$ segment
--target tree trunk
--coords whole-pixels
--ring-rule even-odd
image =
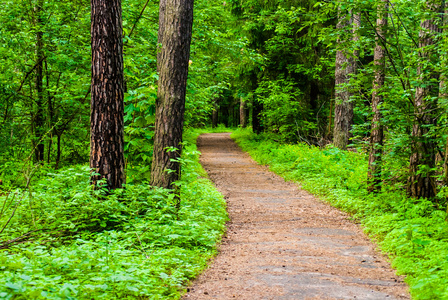
[[[239,108],[238,105],[233,106],[232,104],[234,115],[233,113],[234,119],[234,127],[238,127],[240,124],[239,112]]]
[[[59,167],[60,160],[61,156],[61,138],[62,132],[58,132],[57,135],[57,153],[56,158],[55,169],[58,169]]]
[[[47,159],[47,164],[49,164],[51,160],[51,154],[53,141],[53,137],[51,135],[50,138],[48,141]]]
[[[90,168],[99,175],[93,175],[91,179],[94,185],[101,179],[105,178],[108,189],[121,188],[125,182],[124,165],[124,136],[123,131],[124,127],[123,78],[123,53],[121,0],[91,0],[91,28],[92,62],[91,103],[91,133]]]
[[[44,57],[43,48],[43,34],[42,29],[43,25],[43,0],[39,0],[35,9],[36,17],[36,26],[38,29],[36,35],[36,79],[35,84],[37,93],[36,108],[36,112],[34,120],[35,136],[35,155],[36,161],[44,161],[44,143],[43,139],[44,135],[44,112],[43,107],[44,103],[43,98],[44,98],[43,87],[43,61]]]
[[[214,109],[212,113],[212,128],[216,128],[218,124],[219,116],[218,111],[219,113],[219,101],[216,97],[216,99],[214,99],[213,104]]]
[[[167,0],[163,21],[164,26],[158,27],[162,42],[158,65],[159,74],[158,91],[156,106],[156,114],[153,159],[151,171],[151,185],[173,189],[173,182],[180,178],[180,164],[178,160],[181,156],[185,103],[186,85],[188,74],[188,67],[193,17],[193,0]]]
[[[382,3],[378,7],[377,29],[376,44],[374,52],[375,77],[373,81],[372,102],[372,108],[373,116],[371,125],[370,146],[369,160],[368,179],[368,192],[377,192],[381,190],[381,173],[382,151],[384,135],[382,121],[382,114],[379,107],[383,101],[383,96],[381,93],[385,79],[385,65],[386,49],[384,48],[385,42],[385,36],[387,25],[387,20],[388,0],[382,0]]]
[[[53,129],[51,131],[49,138],[48,144],[47,155],[47,163],[49,164],[51,160],[51,155],[53,143],[53,136],[55,127],[54,116],[54,110],[53,97],[50,93],[49,78],[48,63],[46,59],[44,59],[45,65],[45,76],[46,80],[47,98],[47,105],[48,127]],[[61,77],[61,72],[60,75]]]
[[[228,106],[220,105],[220,112],[221,120],[220,120],[223,125],[227,128],[229,127],[229,120],[230,116],[229,115],[229,111]]]
[[[257,134],[259,134],[262,132],[262,128],[260,120],[262,109],[262,103],[259,102],[254,96],[252,108],[252,124],[253,132]]]
[[[334,131],[333,142],[335,146],[341,149],[346,149],[348,144],[351,127],[353,123],[353,104],[350,100],[352,94],[348,87],[350,80],[350,76],[355,73],[355,65],[356,61],[354,57],[356,52],[351,55],[345,50],[338,50],[336,54],[335,69],[335,104],[334,127]],[[340,9],[338,12],[338,18],[337,29],[342,30],[348,30],[353,22],[353,18],[347,20],[346,16]],[[346,47],[344,40],[338,37],[338,44],[341,44],[340,48]],[[354,22],[354,30],[357,30],[359,26],[358,22]],[[354,36],[353,40],[357,39],[357,34],[351,34]]]
[[[443,103],[448,99],[448,92],[447,87],[448,79],[446,73],[446,57],[445,59],[445,68],[443,68],[441,74],[440,73],[439,94],[439,101]],[[444,163],[443,165],[444,169],[443,180],[445,185],[448,185],[448,138],[447,136],[445,143],[445,150]],[[444,11],[442,23],[444,35],[446,32],[446,27],[448,24],[448,10],[446,4],[444,6]],[[446,47],[446,43],[444,46],[443,44],[442,47]],[[445,43],[447,42],[446,41],[442,41]],[[447,208],[447,213],[448,211],[448,206]]]
[[[242,128],[245,128],[247,125],[247,112],[246,107],[247,105],[243,98],[241,98],[240,101],[239,116],[240,114],[240,124]]]
[[[420,62],[417,71],[420,83],[416,89],[414,104],[414,124],[412,130],[412,140],[410,162],[410,175],[408,179],[407,192],[409,196],[419,198],[423,197],[432,198],[436,195],[436,191],[434,179],[435,155],[435,143],[433,138],[427,136],[430,127],[436,123],[436,112],[434,111],[436,104],[431,98],[438,95],[438,86],[431,82],[436,76],[433,65],[435,59],[433,53],[425,47],[430,46],[435,44],[439,29],[434,19],[422,20],[419,36],[419,54]],[[440,5],[433,1],[426,4],[427,10],[437,13],[440,9]]]
[[[161,61],[161,55],[163,39],[163,35],[165,26],[165,21],[166,1],[168,0],[160,0],[159,3],[159,28],[158,32],[157,51],[157,62]],[[159,66],[160,68],[160,63],[157,63],[157,70],[160,74]]]

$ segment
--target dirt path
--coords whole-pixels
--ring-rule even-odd
[[[358,226],[349,221],[347,215],[318,200],[306,192],[298,189],[296,185],[285,181],[262,166],[257,165],[249,156],[241,151],[226,134],[205,134],[198,139],[199,149],[202,153],[201,162],[220,191],[226,198],[231,219],[227,234],[220,248],[220,253],[211,264],[210,268],[193,283],[184,299],[382,299],[409,299],[407,287],[380,254],[374,251],[375,246],[367,239]]]

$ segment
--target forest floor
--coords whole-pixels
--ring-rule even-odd
[[[201,163],[218,189],[227,199],[230,220],[227,232],[219,248],[219,254],[210,264],[209,268],[194,282],[183,299],[241,299],[245,300],[260,299],[409,299],[408,288],[401,277],[397,276],[383,255],[375,250],[376,246],[365,235],[359,225],[353,223],[348,215],[317,199],[291,182],[286,182],[280,177],[269,171],[267,167],[258,165],[231,140],[227,132],[201,135],[198,140],[198,148],[202,152]]]

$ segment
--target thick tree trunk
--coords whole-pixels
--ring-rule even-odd
[[[240,122],[241,127],[244,128],[247,126],[247,112],[246,107],[247,105],[243,98],[240,98],[240,106],[239,110]]]
[[[216,128],[218,124],[218,108],[216,108],[212,113],[212,128]]]
[[[357,62],[359,59],[360,52],[359,49],[359,41],[360,37],[359,30],[361,27],[361,12],[357,12],[352,15],[352,21],[351,19],[352,25],[352,40],[355,44],[355,48],[353,52],[353,73],[357,73]]]
[[[374,53],[375,77],[373,81],[372,102],[372,109],[373,115],[371,127],[369,160],[368,179],[368,192],[381,191],[381,173],[382,151],[384,132],[382,122],[382,114],[379,107],[383,101],[383,96],[381,93],[385,79],[385,65],[386,49],[384,48],[385,42],[385,36],[387,25],[387,20],[388,0],[382,0],[382,3],[378,7],[377,30],[376,45]]]
[[[431,82],[436,76],[432,62],[434,54],[426,48],[436,43],[436,36],[439,31],[437,23],[434,19],[430,19],[421,21],[421,29],[419,35],[419,51],[420,63],[417,70],[420,82],[416,89],[414,104],[414,113],[415,117],[412,132],[412,153],[410,157],[410,175],[408,179],[407,192],[409,196],[419,198],[423,197],[432,198],[436,195],[436,191],[434,179],[435,155],[435,143],[433,138],[426,136],[429,131],[428,126],[435,125],[436,121],[434,109],[436,108],[436,104],[431,98],[438,95],[438,86]],[[428,10],[434,13],[439,11],[441,7],[435,0],[426,4]]]
[[[350,132],[353,122],[353,104],[350,100],[352,94],[348,87],[351,75],[355,73],[356,69],[355,65],[356,61],[354,56],[356,52],[352,54],[345,50],[338,50],[336,54],[335,69],[335,108],[333,144],[340,149],[346,149],[348,144]],[[338,19],[337,29],[342,30],[348,30],[353,23],[354,25],[354,30],[356,30],[359,26],[358,22],[354,22],[354,18],[347,19],[345,14],[344,14],[339,10],[338,15],[339,21]],[[338,37],[338,43],[343,45],[345,41]],[[351,30],[354,41],[358,36]]]
[[[151,185],[174,189],[173,182],[180,178],[180,165],[179,160],[182,149],[182,138],[184,118],[186,86],[188,71],[193,15],[193,0],[166,0],[163,22],[164,25],[160,27],[162,44],[158,62],[159,77],[158,88],[158,95],[156,105],[156,113],[153,160],[151,171]]]
[[[124,126],[123,116],[124,112],[123,93],[123,56],[121,0],[91,0],[91,28],[92,62],[91,103],[91,131],[90,168],[99,175],[92,176],[92,183],[96,185],[98,180],[105,178],[109,189],[121,188],[125,182],[124,165],[124,136],[123,132]]]
[[[43,85],[43,61],[44,57],[43,48],[43,33],[42,29],[43,25],[43,0],[39,0],[35,9],[36,17],[36,25],[38,29],[36,35],[36,79],[35,84],[37,93],[36,106],[36,112],[34,120],[35,136],[35,157],[37,161],[44,161],[44,143],[43,139],[44,135],[44,112],[43,107],[44,103],[43,98],[44,98]]]
[[[159,27],[158,31],[157,52],[157,62],[161,62],[161,55],[163,39],[163,35],[165,26],[165,22],[166,2],[168,0],[160,0],[159,3]],[[159,68],[161,64],[157,63],[157,71],[160,72]]]

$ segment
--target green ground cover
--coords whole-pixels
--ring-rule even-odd
[[[177,198],[165,190],[151,187],[145,182],[128,184],[125,190],[119,190],[108,196],[102,191],[93,191],[89,183],[89,167],[84,165],[78,165],[42,174],[32,180],[29,188],[14,188],[10,194],[0,192],[0,232],[4,226],[0,238],[0,299],[179,299],[186,283],[204,269],[208,260],[216,253],[216,245],[225,230],[225,223],[228,218],[224,199],[208,179],[198,160],[199,154],[194,143],[200,131],[191,131],[184,135],[187,142],[182,160],[183,168],[182,180],[178,183],[181,203],[179,208]],[[17,206],[15,213],[6,227],[5,225]],[[14,238],[23,237],[9,244]]]
[[[445,207],[439,207],[434,203],[425,199],[408,199],[403,190],[395,187],[383,187],[384,192],[374,195],[366,193],[366,178],[368,162],[366,155],[337,149],[332,146],[322,149],[304,144],[281,144],[268,135],[255,135],[249,129],[235,131],[231,137],[259,163],[269,165],[271,170],[288,180],[298,181],[303,188],[335,206],[349,213],[363,225],[364,229],[379,245],[382,251],[389,254],[393,267],[397,269],[398,273],[406,275],[406,280],[410,286],[410,291],[414,299],[448,299],[448,225]]]

